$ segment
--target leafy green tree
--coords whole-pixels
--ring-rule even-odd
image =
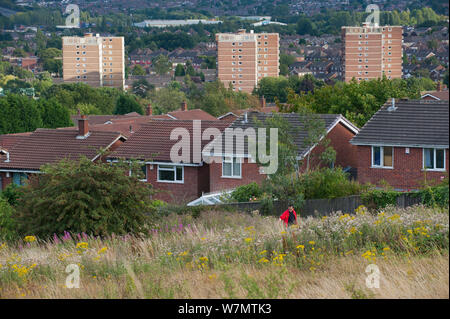
[[[13,207],[10,205],[6,199],[0,196],[0,240],[4,240],[11,241],[17,239],[18,236],[17,231],[17,225],[14,216],[15,212]]]
[[[132,93],[143,98],[147,97],[150,91],[154,90],[155,88],[155,86],[151,84],[145,79],[139,79],[141,80],[134,81],[132,85]]]
[[[258,85],[254,92],[259,96],[264,96],[268,102],[273,102],[277,99],[279,102],[284,103],[287,101],[287,90],[289,86],[288,78],[281,76],[277,78],[273,77],[268,77],[262,78],[259,82],[258,80]]]
[[[40,99],[38,103],[38,108],[40,112],[40,115],[42,119],[43,127],[48,128],[68,127],[73,125],[70,116],[69,110],[65,107],[60,104],[55,98],[47,100],[45,99]]]
[[[138,103],[134,97],[127,95],[121,95],[118,99],[116,103],[116,107],[114,113],[115,114],[125,114],[133,112],[136,112],[140,114],[144,114],[142,106]]]
[[[55,164],[46,165],[41,168],[42,174],[34,176],[31,182],[20,189],[20,194],[16,220],[20,235],[35,235],[45,238],[68,231],[74,233],[84,232],[88,234],[104,236],[113,234],[120,234],[133,233],[137,235],[147,232],[147,221],[145,213],[151,212],[151,204],[150,197],[153,192],[148,183],[142,183],[136,173],[128,177],[126,173],[131,167],[135,172],[140,170],[136,167],[125,163],[112,166],[108,163],[94,162],[82,156],[78,161],[63,160]]]
[[[186,64],[186,74],[190,76],[191,76],[191,77],[196,75],[196,72],[193,67],[191,62],[188,60]]]
[[[137,64],[133,67],[132,73],[133,75],[140,76],[145,75],[146,73],[145,69],[144,69],[141,65]]]
[[[157,90],[152,91],[149,96],[151,102],[154,109],[154,114],[162,114],[179,109],[182,102],[187,100],[186,94],[173,86],[170,87],[164,88]]]
[[[175,71],[175,76],[184,76],[185,74],[185,70],[182,64],[177,64]]]
[[[27,132],[33,131],[37,128],[42,127],[42,121],[39,110],[36,105],[35,101],[25,96],[14,94],[8,94],[6,97],[0,98],[0,134]]]
[[[168,73],[171,70],[172,66],[167,56],[163,55],[159,55],[153,59],[152,62],[153,67],[156,73],[160,75],[164,75]]]

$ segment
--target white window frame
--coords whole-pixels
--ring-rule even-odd
[[[222,176],[220,177],[224,178],[241,179],[242,177],[242,162],[241,158],[237,157],[226,156],[222,157]],[[224,163],[231,164],[231,176],[225,175],[224,174]],[[239,175],[235,175],[234,172],[234,165],[235,161],[234,160],[239,163],[240,169],[240,173]]]
[[[392,146],[381,146],[375,145],[371,147],[371,168],[376,168],[393,169],[394,167],[394,156],[395,148]],[[392,166],[385,166],[384,163],[384,147],[392,147]],[[380,165],[375,165],[374,162],[374,154],[375,156],[374,149],[375,147],[379,147],[380,149]]]
[[[440,148],[423,148],[422,151],[423,158],[422,163],[423,161],[422,170],[431,171],[445,172],[446,170],[446,149]],[[433,149],[434,162],[433,164],[434,168],[425,168],[425,149]],[[444,167],[442,168],[436,168],[436,150],[443,150],[444,157],[443,160]]]
[[[184,184],[184,166],[180,165],[169,165],[171,164],[166,165],[162,165],[158,164],[157,167],[157,182],[166,183],[171,183]],[[165,171],[173,171],[175,180],[173,181],[165,180],[161,180],[159,174],[160,170]],[[182,179],[180,180],[176,180],[176,173],[177,175],[176,169],[177,167],[181,167],[182,169]],[[159,166],[170,166],[173,168],[162,168]]]

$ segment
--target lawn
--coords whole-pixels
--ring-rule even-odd
[[[213,211],[201,213],[197,218],[191,215],[173,215],[160,218],[148,236],[140,237],[130,235],[97,238],[82,234],[62,234],[49,240],[42,240],[31,235],[17,242],[0,243],[0,298],[449,298],[449,210],[417,206],[406,209],[387,208],[382,212],[372,213],[361,207],[352,214],[336,213],[323,218],[300,218],[299,227],[285,228],[277,218],[255,214]],[[373,263],[379,268],[379,288],[366,287],[367,267]],[[80,275],[79,288],[67,288],[76,281],[69,280],[78,270]]]

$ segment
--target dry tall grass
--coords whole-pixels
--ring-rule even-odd
[[[421,207],[404,210],[389,209],[375,216],[361,210],[355,215],[338,214],[324,219],[311,218],[300,221],[300,228],[288,232],[276,218],[233,213],[209,212],[196,219],[188,215],[164,218],[150,237],[116,236],[109,238],[69,238],[46,241],[27,239],[30,243],[4,244],[0,249],[0,298],[7,298],[386,298],[449,298],[448,212]],[[81,275],[79,288],[65,288],[67,274],[65,270],[68,264],[78,264]],[[380,288],[366,288],[366,266],[374,262],[380,269]],[[283,247],[283,237],[288,239]]]

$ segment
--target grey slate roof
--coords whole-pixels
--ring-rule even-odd
[[[395,146],[416,147],[429,146],[449,148],[449,101],[408,100],[395,99],[395,105],[396,109],[392,111],[387,110],[392,104],[391,100],[384,104],[362,128],[360,131],[350,142],[355,145],[380,145]]]
[[[294,136],[294,141],[297,147],[298,153],[298,157],[301,158],[308,154],[309,149],[304,144],[304,140],[307,135],[307,133],[304,127],[304,121],[298,113],[276,113],[276,115],[282,116],[289,124],[289,132],[291,136]],[[274,113],[266,113],[253,111],[247,113],[247,123],[244,122],[245,114],[241,115],[228,127],[232,129],[239,128],[243,130],[253,127],[257,133],[258,124],[259,122],[262,126],[268,118],[276,116]],[[325,128],[328,132],[338,121],[344,122],[346,126],[355,132],[359,129],[346,119],[341,114],[315,114],[324,121]],[[234,154],[244,155],[248,155],[247,139],[244,140],[244,149],[236,147],[235,141],[233,143],[233,150]],[[227,128],[222,135],[222,140],[223,150],[226,151],[225,144]],[[271,131],[267,131],[266,134],[269,135]]]

